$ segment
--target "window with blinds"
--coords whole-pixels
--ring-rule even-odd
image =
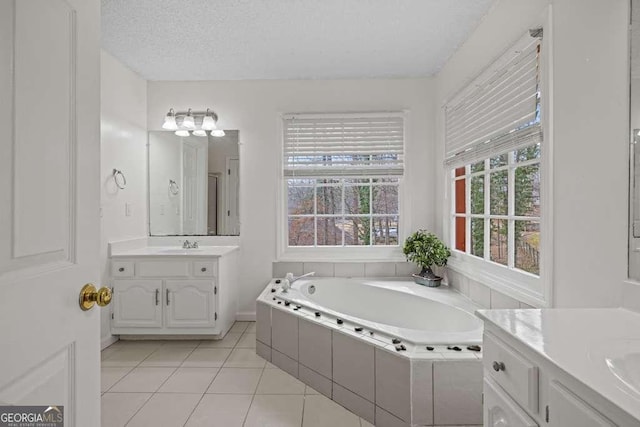
[[[385,114],[303,115],[288,115],[284,117],[284,176],[320,177],[325,176],[365,176],[388,175],[399,176],[403,175],[404,121],[402,113],[383,113]]]
[[[542,29],[533,30],[520,40],[448,103],[445,108],[445,165],[455,167],[541,142],[543,137],[540,121],[540,55]]]
[[[333,247],[398,246],[400,217],[399,204],[399,184],[404,171],[404,117],[402,113],[377,113],[371,114],[286,115],[283,119],[283,168],[287,205],[287,232],[286,239],[288,247]]]
[[[450,240],[454,255],[451,265],[462,269],[471,274],[481,270],[490,275],[492,281],[527,294],[539,294],[544,267],[542,242],[545,232],[542,201],[544,176],[543,137],[541,118],[541,41],[542,29],[530,32],[446,105],[445,116],[445,164],[449,167],[451,203],[450,220]]]

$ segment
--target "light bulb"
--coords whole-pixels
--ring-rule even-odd
[[[207,130],[213,130],[217,129],[215,121],[213,117],[209,115],[205,115],[203,118],[202,127],[202,129]]]
[[[184,137],[188,137],[190,134],[191,133],[187,130],[178,130],[174,132],[177,136]]]
[[[224,130],[218,129],[216,129],[211,131],[211,136],[216,137],[221,137],[225,136],[225,134]]]
[[[191,133],[195,136],[202,137],[206,137],[207,135],[206,131],[204,130],[195,130]]]
[[[170,109],[169,113],[165,116],[164,123],[163,122],[162,128],[168,130],[177,130],[178,128],[176,121],[175,116],[173,109]]]
[[[194,118],[191,114],[191,109],[189,109],[186,116],[184,118],[182,124],[183,127],[189,129],[194,129],[195,127],[195,123]]]

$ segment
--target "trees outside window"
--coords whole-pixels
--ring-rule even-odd
[[[511,268],[527,272],[539,277],[540,271],[540,238],[541,196],[540,144],[537,144],[506,153],[455,169],[452,174],[454,199],[452,217],[452,223],[455,239],[453,247],[468,254]]]
[[[398,178],[354,178],[306,179],[293,178],[287,179],[288,209],[288,246],[398,246],[399,206]]]

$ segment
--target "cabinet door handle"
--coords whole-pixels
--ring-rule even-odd
[[[169,289],[166,289],[166,305],[168,306],[170,302],[169,299]]]
[[[120,272],[124,272],[125,270],[125,268],[123,267],[121,267],[117,270]]]
[[[159,289],[156,289],[155,292],[155,305],[158,306],[159,304]]]
[[[206,267],[202,267],[201,270],[201,272],[206,272],[207,270],[207,268]]]
[[[495,371],[497,372],[504,371],[505,369],[505,364],[502,362],[494,361],[492,366]]]

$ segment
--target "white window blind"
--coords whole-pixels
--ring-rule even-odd
[[[402,176],[404,169],[404,113],[366,113],[360,114],[293,114],[285,115],[283,119],[284,135],[284,159],[283,168],[284,176],[292,177],[363,176]]]
[[[540,94],[540,53],[542,30],[535,30],[521,39],[447,104],[445,108],[445,164],[452,167],[459,166],[542,141],[542,130],[540,124],[539,98]]]

